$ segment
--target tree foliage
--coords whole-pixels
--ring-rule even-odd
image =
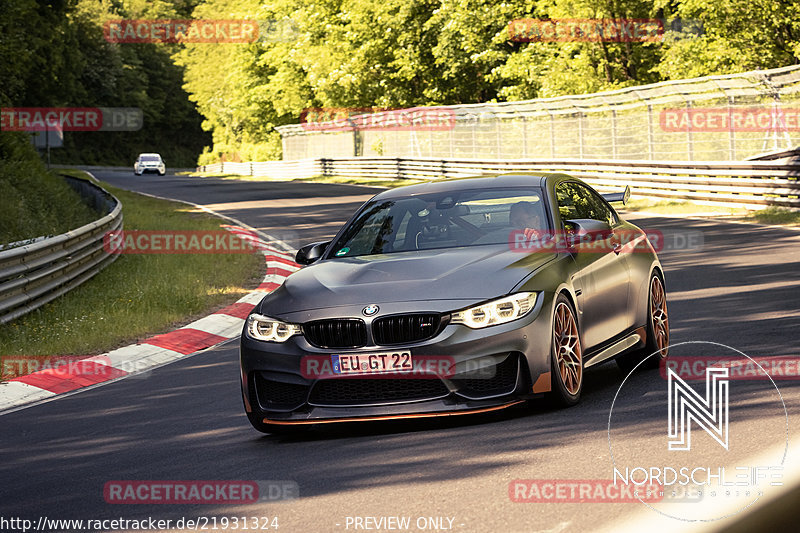
[[[102,24],[109,19],[188,17],[197,3],[133,0],[111,1],[79,0],[0,0],[0,71],[4,80],[0,85],[0,106],[10,107],[139,107],[144,113],[144,128],[136,132],[64,132],[64,148],[52,151],[53,160],[74,163],[95,163],[131,165],[137,153],[149,151],[161,152],[170,165],[192,165],[199,151],[210,140],[200,127],[202,119],[182,88],[184,72],[170,59],[176,45],[113,43],[105,41]]]
[[[214,147],[201,158],[208,160],[226,156],[256,159],[280,158],[280,138],[274,127],[299,121],[303,109],[319,107],[390,108],[517,100],[594,92],[666,80],[784,66],[800,62],[800,1],[785,0],[270,0],[0,0],[0,60],[5,78],[0,91],[2,105],[108,105],[141,107],[151,128],[138,134],[71,134],[72,151],[96,160],[113,151],[126,157],[151,145],[164,145],[182,158],[210,140]],[[509,34],[509,21],[521,19],[679,19],[702,24],[703,35],[669,32],[658,42],[521,42]],[[111,44],[102,40],[101,22],[110,18],[137,18],[253,19],[261,22],[262,37],[255,43]],[[197,110],[202,116],[202,128],[211,133],[211,139],[201,134]]]
[[[297,123],[305,107],[389,107],[505,101],[595,92],[671,79],[789,65],[800,61],[800,4],[792,0],[481,0],[278,0],[268,4],[257,1],[207,0],[196,7],[194,17],[230,14],[263,20],[292,20],[297,32],[283,43],[267,40],[248,45],[209,48],[199,44],[185,46],[177,55],[178,62],[186,68],[186,87],[206,119],[205,126],[214,131],[214,158],[240,149],[252,155],[254,145],[269,146],[263,151],[279,155],[279,138],[272,129],[279,124]],[[508,22],[520,18],[553,19],[679,19],[702,24],[703,35],[669,32],[659,42],[517,42],[509,34]]]

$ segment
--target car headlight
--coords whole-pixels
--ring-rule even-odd
[[[294,335],[302,333],[299,325],[287,323],[255,313],[248,316],[246,327],[246,331],[248,336],[256,340],[281,343],[284,342]]]
[[[451,318],[451,324],[462,324],[475,329],[506,323],[524,317],[533,309],[536,301],[536,293],[522,292],[474,307],[452,313]]]

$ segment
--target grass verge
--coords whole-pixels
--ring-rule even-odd
[[[760,210],[750,210],[738,207],[714,206],[704,205],[682,200],[669,200],[663,201],[642,198],[631,200],[621,211],[635,212],[640,211],[657,214],[678,215],[694,215],[711,218],[720,216],[730,220],[775,225],[785,225],[789,226],[800,225],[800,210],[794,210],[776,207],[770,207]]]
[[[763,210],[757,211],[752,214],[751,218],[758,222],[763,224],[784,225],[800,225],[800,211],[792,210],[771,207]]]
[[[84,203],[78,193],[74,190],[61,178],[47,171],[32,146],[27,136],[10,132],[0,132],[0,196],[3,205],[0,211],[0,244],[15,242],[36,237],[59,234],[79,227],[99,218],[98,214]]]
[[[684,214],[688,215],[700,213],[712,215],[727,215],[746,216],[750,211],[744,208],[735,207],[703,205],[688,201],[680,200],[656,200],[645,198],[636,198],[629,201],[622,209],[629,211],[646,211],[651,213],[668,214],[673,214],[677,215]]]
[[[378,187],[395,188],[419,183],[423,183],[430,180],[408,179],[394,179],[372,178],[354,178],[330,176],[327,177],[319,176],[307,178],[297,178],[290,181],[299,182],[329,183],[340,184],[348,184],[369,186]]]
[[[346,184],[359,185],[377,187],[393,188],[425,182],[428,180],[408,179],[393,179],[358,177],[318,176],[306,178],[283,179],[268,177],[241,175],[226,173],[211,173],[181,172],[179,175],[202,178],[210,177],[246,181],[283,181],[321,183]]]
[[[259,254],[124,254],[97,275],[72,291],[37,310],[0,327],[0,355],[91,355],[101,353],[177,327],[234,301],[258,285],[263,276],[263,257]],[[122,202],[125,230],[201,230],[218,231],[225,221],[184,204],[147,197],[100,183]]]

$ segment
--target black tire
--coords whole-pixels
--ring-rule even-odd
[[[552,324],[551,353],[551,382],[550,403],[557,406],[564,407],[575,405],[579,402],[583,383],[583,361],[580,337],[575,311],[568,298],[563,293],[558,295],[555,305]]]
[[[666,303],[666,293],[662,276],[656,270],[651,276],[648,286],[648,293],[647,310],[648,318],[646,328],[646,342],[644,347],[619,357],[615,359],[620,369],[627,374],[635,368],[641,361],[646,360],[639,368],[653,369],[658,368],[662,361],[668,357],[669,345],[669,322]]]

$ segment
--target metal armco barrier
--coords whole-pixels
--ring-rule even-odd
[[[65,176],[70,185],[80,193],[86,203],[105,214],[102,218],[74,230],[53,237],[32,239],[26,244],[6,249],[0,248],[0,324],[6,323],[39,307],[74,288],[93,276],[116,259],[117,255],[108,253],[103,247],[103,237],[106,232],[122,229],[122,204],[112,195],[90,181]]]
[[[769,206],[800,208],[800,162],[790,158],[766,161],[733,161],[703,162],[642,160],[638,161],[571,159],[552,160],[520,159],[513,160],[400,158],[388,157],[359,157],[355,158],[330,158],[252,163],[221,163],[199,167],[197,171],[234,173],[288,179],[320,176],[359,177],[393,179],[433,179],[513,172],[564,172],[583,179],[599,189],[617,189],[629,184],[637,196],[691,200],[742,207],[761,208]]]
[[[287,161],[245,162],[224,162],[196,167],[198,172],[205,172],[266,177],[285,178],[301,178],[317,176],[323,174],[322,159],[305,159],[307,160]]]

